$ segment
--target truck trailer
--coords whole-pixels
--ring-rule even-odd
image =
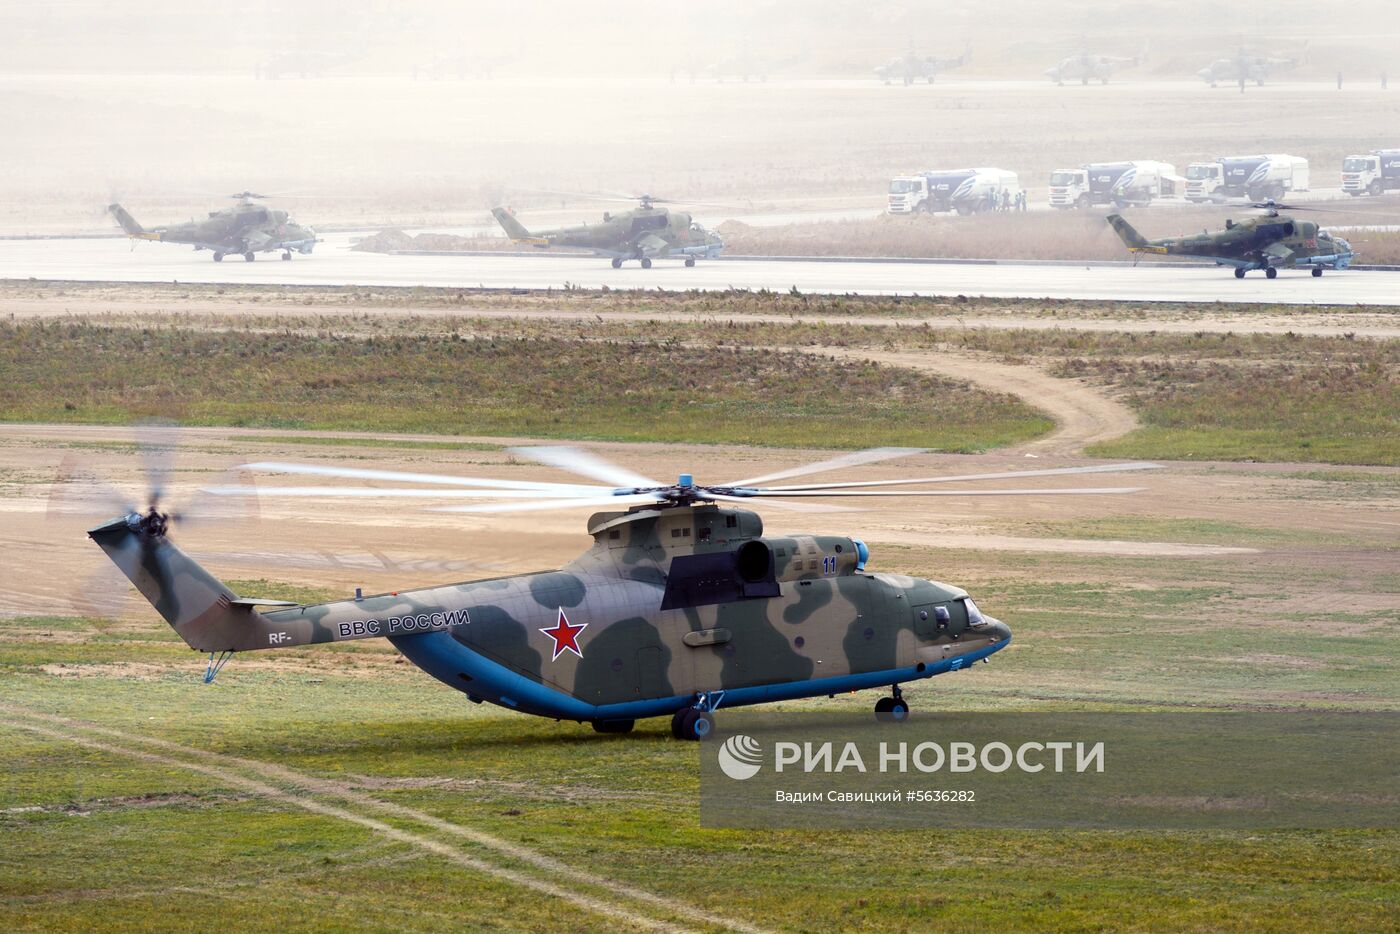
[[[1377,197],[1387,190],[1400,189],[1400,149],[1381,149],[1362,155],[1349,155],[1344,159],[1342,173],[1342,190],[1352,196],[1372,195]]]
[[[1134,204],[1144,205],[1155,199],[1180,195],[1183,190],[1185,179],[1177,175],[1175,167],[1168,163],[1140,160],[1123,162],[1084,164],[1077,168],[1056,170],[1050,177],[1049,202],[1052,207],[1060,209],[1086,209],[1092,205],[1111,203],[1123,207]]]
[[[1254,201],[1280,200],[1287,191],[1306,191],[1309,187],[1309,166],[1305,158],[1285,154],[1265,154],[1265,155],[1221,156],[1210,162],[1191,163],[1186,172],[1186,198],[1194,202],[1218,201],[1228,198],[1247,198]]]
[[[952,170],[932,170],[894,178],[889,185],[888,214],[930,213],[956,211],[961,216],[994,209],[1005,191],[1014,195],[1020,190],[1017,173],[1005,170],[984,167]]]

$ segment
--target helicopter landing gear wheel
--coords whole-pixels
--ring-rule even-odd
[[[292,255],[290,251],[286,251],[282,253],[281,258],[284,261],[289,261],[292,259]]]
[[[225,254],[221,252],[215,251],[212,258],[216,262],[222,262]]]
[[[910,709],[908,704],[903,698],[898,686],[894,686],[894,696],[880,698],[876,703],[874,710],[876,718],[879,722],[901,723],[908,719]]]
[[[612,268],[617,269],[621,268],[623,260],[619,257],[614,257],[611,261]]]
[[[706,739],[714,733],[714,719],[711,713],[693,708],[688,708],[677,712],[673,717],[672,724],[672,734],[676,739],[691,741],[701,741]]]
[[[595,731],[601,734],[624,734],[629,733],[635,728],[635,720],[608,720],[606,721],[592,721],[592,726]]]
[[[1312,269],[1311,273],[1313,277],[1321,277],[1323,274],[1323,269],[1321,266],[1317,266]]]
[[[651,259],[644,257],[640,261],[641,266],[643,269],[647,269],[651,268],[652,264]]]
[[[692,257],[687,257],[684,262],[685,267],[694,267],[696,264],[696,260]]]
[[[1268,267],[1265,271],[1266,278],[1271,280],[1277,278],[1278,272],[1277,268],[1272,267]]]
[[[251,262],[255,261],[256,255],[251,251],[243,253],[243,257],[246,262]]]
[[[1235,267],[1234,274],[1237,279],[1243,279],[1246,274],[1246,270],[1242,267]]]

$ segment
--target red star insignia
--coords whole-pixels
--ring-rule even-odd
[[[586,623],[571,624],[566,615],[564,609],[560,606],[558,621],[553,628],[543,628],[538,630],[554,639],[554,647],[552,660],[556,660],[565,651],[570,651],[580,658],[584,658],[577,641],[579,634],[590,624]]]

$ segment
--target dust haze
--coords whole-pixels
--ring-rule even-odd
[[[1118,159],[1160,159],[1179,166],[1226,151],[1296,152],[1312,161],[1314,187],[1335,187],[1344,155],[1400,143],[1379,134],[1400,129],[1400,89],[1381,90],[1381,75],[1400,73],[1400,10],[1380,0],[1329,7],[1285,0],[1271,4],[1268,24],[1219,3],[716,3],[682,8],[630,1],[606,5],[331,2],[217,4],[159,1],[130,5],[76,0],[0,10],[0,163],[0,232],[7,234],[113,233],[103,206],[119,199],[147,223],[182,220],[224,206],[226,195],[249,188],[282,197],[298,217],[321,228],[479,224],[492,204],[588,214],[600,210],[573,193],[649,193],[753,212],[880,212],[889,177],[923,168],[992,164],[1019,172],[1021,184],[1042,201],[1048,173],[1059,166]],[[1210,88],[1195,72],[1241,50],[1299,60],[1261,86]],[[1055,86],[1043,73],[1066,56],[1086,53],[1145,58],[1101,84]],[[873,70],[912,50],[920,56],[968,58],[930,83],[884,85]]]

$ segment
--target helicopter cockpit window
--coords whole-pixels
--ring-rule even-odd
[[[657,215],[653,216],[641,217],[634,218],[632,228],[635,231],[659,229],[664,228],[667,224],[667,220],[665,215]]]

